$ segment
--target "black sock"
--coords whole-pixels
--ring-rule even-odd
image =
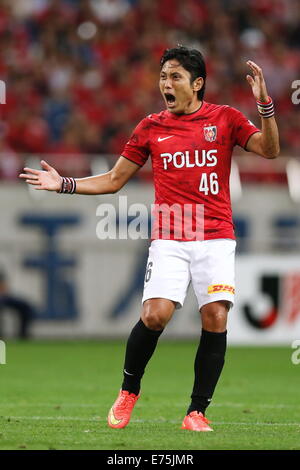
[[[188,409],[187,414],[193,411],[202,412],[204,415],[206,409],[210,402],[222,370],[224,363],[226,348],[226,339],[227,331],[221,333],[209,332],[202,329],[202,333],[199,346],[196,354],[194,366],[195,378],[193,390],[191,397],[192,399],[190,407]]]
[[[126,390],[132,393],[138,394],[140,389],[140,384],[145,368],[153,353],[156,347],[159,337],[163,331],[163,330],[158,331],[149,329],[145,325],[141,319],[132,330],[127,342],[124,367],[124,379],[122,385],[122,390]]]

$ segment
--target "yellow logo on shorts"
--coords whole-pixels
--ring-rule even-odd
[[[235,294],[235,289],[234,287],[230,285],[220,284],[214,284],[216,285],[212,285],[208,286],[208,294],[218,293],[222,293],[227,292],[231,294]]]

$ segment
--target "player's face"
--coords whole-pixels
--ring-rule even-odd
[[[183,68],[176,59],[172,59],[165,62],[161,70],[160,75],[159,87],[169,112],[180,114],[184,113],[187,114],[196,111],[200,105],[200,100],[198,99],[197,92],[201,87],[203,83],[203,79],[199,77],[195,81],[191,83],[191,76],[190,72]]]

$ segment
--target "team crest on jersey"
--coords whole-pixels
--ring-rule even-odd
[[[204,136],[206,141],[211,142],[215,141],[217,136],[217,126],[207,126],[203,128],[204,130]]]

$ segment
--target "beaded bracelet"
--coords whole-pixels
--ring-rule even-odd
[[[72,177],[62,177],[61,189],[58,191],[57,191],[58,193],[71,194],[75,193],[76,189],[76,180]]]
[[[274,109],[274,105],[273,101],[271,97],[268,97],[268,101],[266,102],[264,102],[257,100],[257,105],[258,111],[261,117],[265,118],[269,118],[274,116],[275,112]]]

